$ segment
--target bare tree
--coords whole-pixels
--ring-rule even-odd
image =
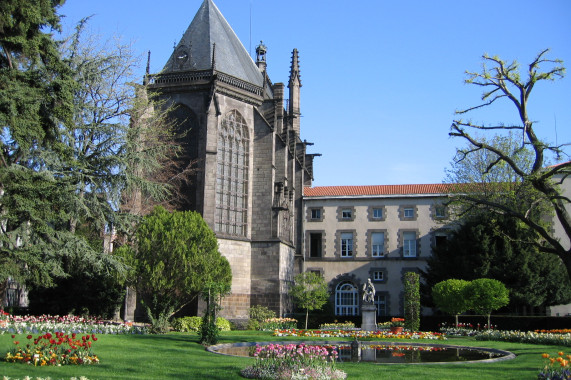
[[[464,160],[474,154],[491,153],[493,158],[483,170],[483,173],[492,172],[496,166],[507,165],[518,180],[504,187],[499,184],[497,188],[504,192],[501,197],[483,197],[473,193],[459,195],[457,199],[473,207],[486,207],[496,212],[518,219],[541,236],[541,240],[531,241],[542,252],[556,254],[561,258],[571,278],[571,250],[553,234],[552,226],[541,221],[536,215],[544,213],[545,207],[553,213],[570,241],[571,239],[571,217],[566,207],[571,201],[560,193],[560,186],[571,172],[571,161],[548,167],[547,159],[550,153],[559,156],[566,154],[562,149],[570,144],[551,146],[539,138],[536,134],[533,123],[528,114],[528,99],[535,85],[541,81],[551,81],[562,78],[566,72],[561,59],[547,59],[548,48],[539,53],[535,60],[529,64],[525,78],[520,73],[519,64],[515,61],[508,63],[497,57],[483,56],[482,72],[467,72],[465,83],[484,88],[481,104],[456,112],[459,116],[489,106],[499,101],[508,100],[515,106],[519,119],[518,123],[513,125],[484,125],[461,120],[453,120],[450,136],[464,138],[468,143],[468,148],[458,150],[457,160]],[[516,131],[522,134],[522,145],[532,150],[532,165],[522,165],[516,158],[517,150],[507,149],[500,144],[493,144],[477,135],[490,132],[500,134]],[[546,71],[540,68],[547,66]]]
[[[130,124],[126,147],[126,153],[128,158],[126,168],[126,186],[122,194],[122,209],[130,214],[138,217],[146,215],[159,205],[170,211],[179,210],[193,194],[188,194],[180,190],[192,182],[196,173],[197,162],[190,157],[185,146],[186,135],[187,131],[180,131],[178,121],[172,117],[174,106],[167,106],[156,94],[149,91],[147,85],[135,85],[137,96],[133,99],[130,111]]]

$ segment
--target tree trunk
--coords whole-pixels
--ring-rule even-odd
[[[8,283],[8,279],[4,281],[0,282],[0,310],[3,310],[4,306],[6,302],[6,291]]]
[[[308,313],[309,309],[306,309],[306,313],[305,326],[305,330],[307,330],[308,326]]]

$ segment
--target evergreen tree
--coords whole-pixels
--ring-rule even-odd
[[[526,243],[530,232],[514,219],[504,216],[482,212],[471,216],[463,221],[456,231],[451,234],[444,245],[433,247],[433,255],[428,258],[428,267],[423,273],[426,283],[424,291],[426,297],[435,284],[453,278],[471,281],[478,278],[486,277],[495,279],[504,283],[510,291],[510,307],[514,312],[524,307],[542,307],[569,302],[571,298],[571,286],[560,258],[552,254],[541,253],[533,246]]]
[[[420,302],[419,279],[420,277],[418,273],[412,272],[407,272],[404,276],[404,305],[405,323],[405,327],[411,331],[418,331],[420,327],[420,311],[421,307]]]
[[[0,3],[0,123],[3,127],[0,139],[0,185],[1,189],[0,208],[2,221],[0,235],[0,283],[5,284],[8,278],[33,286],[51,286],[55,278],[64,277],[70,261],[89,263],[103,271],[118,265],[113,259],[94,252],[83,238],[69,232],[68,224],[77,204],[77,200],[74,183],[49,163],[63,160],[72,155],[68,146],[62,143],[66,134],[65,126],[71,123],[73,112],[73,95],[77,86],[71,69],[60,56],[58,45],[51,33],[59,29],[59,17],[56,10],[64,1],[23,1],[7,0]]]
[[[163,321],[191,302],[202,292],[209,289],[218,289],[215,293],[219,295],[229,292],[232,275],[228,261],[220,254],[215,234],[198,213],[191,211],[170,213],[159,205],[149,215],[145,216],[137,228],[135,250],[124,245],[119,251],[122,255],[130,256],[129,262],[134,266],[132,282],[136,284],[137,290],[142,297],[152,320]]]
[[[57,280],[72,275],[105,277],[109,280],[124,268],[103,243],[106,238],[133,227],[141,213],[141,208],[121,208],[121,203],[134,189],[154,202],[164,201],[169,192],[167,182],[174,177],[184,180],[186,174],[169,164],[169,158],[177,154],[177,144],[173,144],[172,125],[167,119],[168,107],[154,107],[154,101],[146,96],[146,87],[131,84],[136,60],[127,44],[103,45],[92,36],[85,37],[83,30],[87,20],[81,20],[73,36],[62,42],[55,41],[49,32],[59,31],[59,17],[56,11],[63,1],[23,1],[7,0],[0,3],[0,122],[3,126],[0,141],[0,172],[2,227],[0,235],[0,283],[4,285],[9,277],[33,288],[52,286]],[[84,235],[76,230],[81,226],[97,236],[98,244],[90,244]],[[156,178],[159,171],[171,176]]]

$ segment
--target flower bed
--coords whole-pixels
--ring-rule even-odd
[[[68,365],[97,364],[99,361],[98,357],[92,353],[92,343],[98,340],[95,334],[78,336],[77,334],[68,335],[57,331],[54,335],[48,333],[34,337],[31,335],[26,335],[27,343],[21,345],[19,340],[13,340],[15,347],[5,355],[6,362],[30,364],[36,366],[40,366],[55,365],[53,366]],[[12,335],[12,339],[17,339],[16,335]]]
[[[540,371],[537,378],[539,380],[566,380],[571,379],[571,355],[567,355],[563,352],[558,352],[557,355],[551,356],[545,352],[542,356],[545,360],[544,363],[544,367]]]
[[[362,339],[420,339],[441,340],[445,340],[446,338],[443,334],[439,333],[425,332],[408,332],[404,331],[400,333],[392,333],[388,331],[364,331],[328,330],[305,330],[288,329],[284,330],[275,330],[273,336],[288,336],[311,337],[318,337],[323,338],[334,337],[338,338],[343,337],[348,337]]]
[[[351,330],[355,329],[355,325],[353,322],[347,321],[348,322],[337,323],[321,324],[320,326],[320,330]]]
[[[541,344],[554,345],[571,346],[571,333],[551,333],[531,332],[509,331],[490,330],[486,331],[482,331],[475,336],[476,340],[485,341],[489,340],[498,341],[520,342],[522,343]]]
[[[267,331],[272,331],[278,329],[291,329],[296,328],[298,320],[291,318],[269,318],[264,320],[264,321],[260,323],[260,330]]]
[[[34,316],[16,316],[8,315],[4,324],[0,326],[0,334],[8,333],[11,334],[40,334],[61,332],[69,334],[144,334],[148,332],[146,326],[135,326],[131,323],[118,323],[106,321],[96,318],[87,318],[75,316],[52,316],[48,315]]]
[[[333,348],[300,344],[289,344],[285,345],[275,344],[271,344],[266,346],[256,346],[254,353],[256,360],[255,364],[241,371],[242,376],[247,378],[264,379],[345,379],[347,375],[342,371],[335,369],[335,360],[337,357],[337,351]]]
[[[544,333],[561,334],[569,334],[571,333],[571,329],[553,329],[549,330],[535,330],[536,333]]]
[[[443,323],[439,325],[440,327],[440,332],[445,334],[449,336],[475,336],[483,330],[488,330],[487,324],[481,325],[480,324],[474,325],[470,323],[463,323],[453,324],[449,325],[445,323]],[[490,326],[491,330],[498,326]]]

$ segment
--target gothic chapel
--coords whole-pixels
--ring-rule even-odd
[[[284,83],[272,83],[266,72],[266,47],[261,43],[256,49],[256,63],[251,57],[212,0],[205,0],[160,74],[150,76],[150,90],[157,91],[169,104],[177,106],[173,114],[187,132],[187,153],[197,162],[198,172],[192,184],[185,189],[191,194],[183,209],[198,211],[217,235],[220,251],[229,261],[233,275],[231,294],[223,299],[221,315],[231,319],[247,319],[249,306],[260,305],[267,306],[281,315],[291,311],[292,305],[288,295],[288,288],[301,268],[302,224],[302,199],[304,186],[311,186],[314,154],[306,154],[307,142],[300,140],[300,90],[301,84],[297,49],[293,49],[288,88],[288,100],[284,103],[285,87]]]

